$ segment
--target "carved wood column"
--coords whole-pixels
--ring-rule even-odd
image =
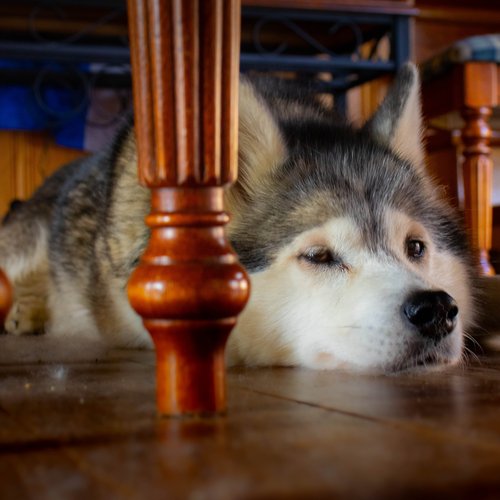
[[[477,252],[481,274],[492,275],[494,271],[489,259],[489,254],[492,244],[492,217],[493,211],[491,203],[493,184],[492,178],[493,172],[490,143],[492,133],[489,121],[493,107],[498,105],[497,78],[497,64],[488,62],[468,62],[459,67],[460,85],[456,84],[453,93],[457,93],[460,97],[461,113],[465,123],[461,136],[463,147],[463,158],[464,200],[465,220],[470,232],[472,248]]]
[[[249,284],[246,274],[229,245],[223,229],[229,218],[223,209],[223,186],[235,181],[237,173],[237,115],[239,64],[240,4],[235,0],[128,0],[134,87],[135,117],[140,181],[152,189],[152,210],[146,221],[151,229],[151,239],[139,266],[130,278],[128,289],[131,304],[141,316],[155,343],[157,356],[157,402],[159,413],[171,415],[219,412],[225,410],[225,382],[224,349],[227,338],[248,298]]]
[[[470,232],[473,249],[478,252],[478,256],[481,273],[485,275],[491,275],[496,274],[489,260],[489,254],[492,244],[492,224],[493,210],[491,201],[493,180],[493,164],[491,158],[490,138],[492,133],[488,120],[492,112],[491,108],[484,106],[475,108],[471,107],[463,107],[462,114],[466,124],[462,130],[461,139],[463,143],[463,156],[464,202],[465,220]]]
[[[7,315],[12,304],[12,289],[10,284],[4,272],[0,268],[0,333],[2,329]]]

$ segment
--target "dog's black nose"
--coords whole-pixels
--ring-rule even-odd
[[[419,331],[425,337],[432,338],[439,340],[452,332],[456,325],[458,313],[458,306],[454,299],[449,295],[443,291],[420,291],[412,294],[403,305],[403,310],[406,317]]]

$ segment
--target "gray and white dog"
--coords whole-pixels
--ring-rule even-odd
[[[456,217],[425,172],[422,148],[418,73],[413,65],[403,67],[382,105],[361,130],[334,121],[331,112],[305,93],[268,79],[254,81],[243,77],[240,85],[239,182],[227,192],[226,204],[233,217],[229,227],[230,240],[251,275],[252,297],[231,336],[227,351],[229,364],[268,365],[300,365],[316,368],[370,369],[384,372],[456,363],[462,358],[464,332],[472,324],[471,271],[465,236]],[[134,128],[125,126],[107,152],[67,165],[48,179],[29,201],[14,206],[0,227],[0,266],[5,269],[15,288],[15,302],[4,328],[11,335],[45,331],[46,337],[95,336],[117,346],[143,347],[152,345],[147,333],[126,299],[126,282],[147,243],[148,231],[143,222],[150,203],[149,191],[138,184]]]

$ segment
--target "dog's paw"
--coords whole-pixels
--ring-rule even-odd
[[[4,329],[7,334],[18,335],[32,334],[37,335],[43,333],[46,319],[45,318],[43,312],[36,308],[34,308],[24,305],[20,302],[14,302],[4,324]]]

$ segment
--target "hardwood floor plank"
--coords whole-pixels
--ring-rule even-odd
[[[192,420],[158,419],[154,410],[154,367],[151,353],[121,353],[105,363],[0,366],[0,495],[1,499],[118,498],[245,498],[289,496],[295,498],[347,497],[352,498],[416,498],[426,495],[459,498],[494,498],[500,488],[500,445],[498,416],[499,374],[492,365],[431,374],[378,377],[294,369],[231,370],[229,376],[229,413],[225,418]]]
[[[500,479],[497,474],[500,452],[436,437],[431,438],[310,407],[302,407],[291,402],[271,411],[260,411],[257,402],[272,398],[257,395],[252,406],[257,405],[257,411],[233,412],[227,419],[186,422],[171,420],[155,421],[148,436],[128,435],[113,443],[65,446],[60,449],[22,453],[22,461],[25,467],[24,481],[32,494],[28,498],[67,498],[70,494],[80,496],[92,493],[92,498],[110,497],[127,498],[247,498],[297,495],[302,498],[326,494],[333,494],[355,498],[386,498],[417,495],[429,490],[436,494],[465,496],[480,488],[486,493],[492,493],[500,487]],[[4,471],[2,460],[12,454],[1,454],[0,470]],[[5,477],[0,473],[0,485],[6,485]]]
[[[387,424],[408,427],[414,426],[417,431],[427,430],[445,434],[454,439],[465,439],[484,440],[491,445],[500,446],[500,372],[492,370],[476,370],[455,368],[450,370],[430,374],[387,376],[356,375],[295,369],[278,371],[272,374],[272,384],[270,378],[271,374],[260,370],[248,373],[246,377],[240,379],[242,386],[260,393],[316,406],[363,418],[373,419]]]

